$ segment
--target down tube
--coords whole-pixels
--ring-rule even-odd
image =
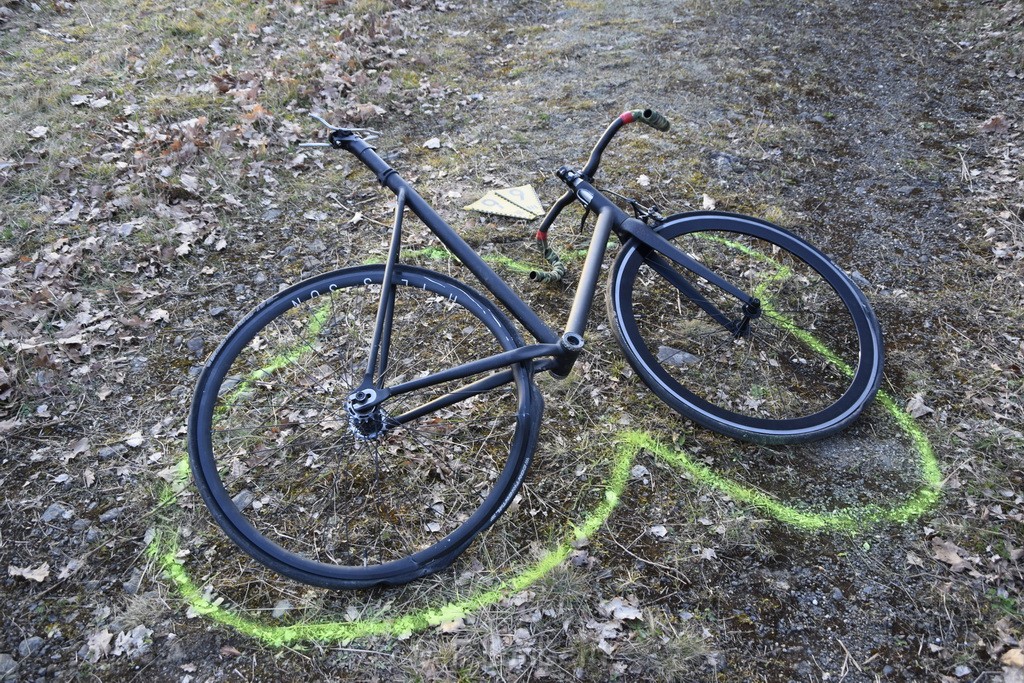
[[[571,310],[565,328],[565,332],[583,336],[591,308],[607,245],[616,216],[616,210],[611,209],[601,212],[598,216]]]

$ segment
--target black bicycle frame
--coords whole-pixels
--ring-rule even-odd
[[[633,238],[737,298],[749,308],[757,309],[757,301],[669,243],[642,221],[632,218],[588,183],[604,149],[622,123],[617,119],[601,138],[582,174],[563,168],[557,174],[571,188],[550,210],[541,227],[545,233],[561,210],[575,199],[598,215],[571,309],[561,336],[553,331],[490,267],[368,143],[354,131],[338,128],[329,137],[332,146],[351,153],[376,176],[380,183],[397,195],[395,218],[366,372],[361,386],[353,395],[353,407],[360,412],[370,411],[390,397],[432,385],[453,381],[505,368],[399,416],[388,416],[392,423],[401,424],[514,380],[509,366],[544,359],[532,366],[533,371],[548,371],[559,377],[567,377],[583,347],[583,333],[589,316],[609,238],[613,232],[622,239]],[[382,377],[387,368],[395,289],[394,270],[399,257],[404,212],[408,207],[538,342],[460,365],[390,387],[375,387],[374,377]],[[724,326],[734,331],[742,325],[728,318],[662,258],[652,255],[652,266]]]

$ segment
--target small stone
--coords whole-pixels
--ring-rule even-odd
[[[662,345],[658,348],[657,359],[659,363],[680,367],[698,362],[699,358],[685,351]]]
[[[870,287],[870,283],[860,272],[856,270],[850,273],[850,277],[854,282],[857,286],[863,288]]]
[[[26,658],[35,654],[41,650],[44,643],[44,639],[38,636],[32,636],[21,641],[18,647],[18,653],[21,658]]]
[[[209,312],[211,317],[217,317],[224,314],[228,308],[221,306],[217,307],[212,307]]]
[[[122,512],[124,508],[122,507],[116,507],[110,509],[103,513],[99,517],[99,521],[102,523],[107,523],[115,520],[119,517]]]
[[[130,595],[138,594],[143,577],[143,573],[138,569],[134,569],[128,581],[124,582],[122,585],[126,593]]]
[[[0,655],[0,680],[14,680],[17,674],[18,664],[10,654],[4,653]]]
[[[70,509],[59,503],[53,503],[46,509],[40,518],[40,521],[44,523],[49,523],[61,519],[70,519],[73,513]]]
[[[200,354],[203,350],[205,342],[202,337],[196,337],[191,339],[186,343],[186,347],[188,351],[194,354]]]
[[[118,455],[121,451],[116,447],[109,446],[105,446],[98,449],[97,454],[100,459],[103,460],[109,459]]]
[[[837,588],[834,588],[831,594],[831,598],[835,601],[839,602],[844,600],[844,596],[841,590]]]
[[[247,489],[245,489],[232,498],[232,502],[239,511],[243,511],[250,506],[255,496],[252,492]]]

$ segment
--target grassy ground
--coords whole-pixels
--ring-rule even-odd
[[[95,2],[0,2],[0,482],[0,562],[3,582],[0,678],[135,680],[379,679],[438,680],[1021,680],[1022,408],[1024,213],[1020,142],[1022,11],[1016,2],[877,3],[851,7],[822,2],[652,4],[497,2],[469,6],[384,2],[122,4]],[[310,589],[267,572],[235,549],[211,521],[183,470],[184,422],[195,376],[205,357],[244,313],[286,284],[331,268],[381,258],[390,210],[374,179],[341,154],[303,151],[296,144],[320,134],[307,113],[381,129],[378,148],[550,321],[561,319],[578,265],[565,286],[533,287],[507,261],[531,261],[530,224],[471,215],[460,208],[493,187],[532,183],[548,202],[559,193],[551,169],[578,161],[611,116],[642,104],[665,110],[675,123],[669,136],[630,130],[606,155],[604,185],[682,211],[712,199],[721,208],[760,215],[793,228],[859,275],[885,330],[888,354],[885,396],[842,436],[811,446],[756,448],[709,434],[664,409],[628,369],[599,315],[591,323],[586,354],[568,382],[539,378],[548,409],[535,463],[515,506],[449,570],[404,588],[344,593]],[[422,264],[460,277],[461,267],[429,250],[429,237],[414,223],[407,244]],[[552,236],[562,249],[587,244],[569,219]]]

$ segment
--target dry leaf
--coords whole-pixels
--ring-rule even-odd
[[[437,137],[433,137],[425,142],[423,145],[424,148],[431,149],[439,149],[441,146],[441,140]]]
[[[1021,648],[1014,648],[1005,652],[1000,659],[1000,662],[1005,666],[1024,668],[1024,652],[1022,652]]]
[[[621,620],[638,619],[642,618],[642,613],[640,609],[635,606],[635,600],[631,599],[627,601],[620,597],[616,597],[598,605],[599,609],[602,613],[615,619]]]
[[[710,195],[704,194],[702,200],[702,205],[703,209],[708,210],[713,210],[716,208],[717,204],[716,200],[712,197]]]
[[[88,660],[95,663],[101,658],[110,654],[113,635],[105,628],[91,635],[90,635],[87,641],[88,654],[87,656]]]
[[[912,552],[907,552],[906,557],[907,564],[910,566],[923,567],[925,562],[919,556]]]
[[[68,563],[60,572],[58,575],[58,580],[63,580],[69,577],[80,569],[84,564],[84,560],[80,559],[71,559]]]
[[[8,566],[8,573],[10,576],[19,577],[32,581],[41,582],[48,578],[50,571],[49,564],[46,561],[37,567],[31,569],[27,568],[21,568],[11,565]]]
[[[919,418],[934,412],[932,408],[926,405],[923,398],[923,395],[919,393],[914,395],[907,403],[906,407],[906,411],[912,418]]]
[[[116,639],[111,653],[116,656],[122,655],[126,655],[132,658],[138,657],[148,650],[152,643],[151,638],[153,631],[145,626],[140,624],[130,631],[119,633]]]
[[[439,627],[439,630],[443,633],[454,633],[463,629],[465,625],[464,619],[458,618],[454,620],[442,622]]]
[[[992,133],[1001,134],[1007,132],[1010,126],[1006,116],[1002,114],[998,114],[991,117],[983,123],[979,125],[979,130],[985,133]]]
[[[969,564],[959,555],[964,551],[953,543],[936,537],[932,539],[932,544],[933,556],[938,560],[950,566],[951,571],[958,572],[966,568]]]

